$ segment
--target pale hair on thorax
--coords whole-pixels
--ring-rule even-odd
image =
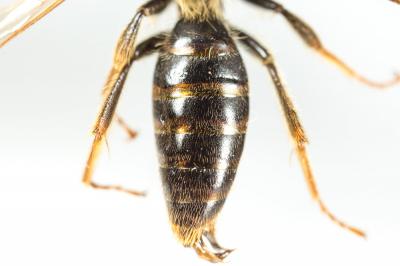
[[[221,14],[221,0],[176,0],[176,1],[180,8],[183,19],[194,20],[207,20],[211,18],[219,17]]]

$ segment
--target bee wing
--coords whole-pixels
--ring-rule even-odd
[[[28,28],[49,13],[55,8],[65,0],[13,0],[12,3],[4,7],[0,7],[0,48],[4,45],[9,41]]]

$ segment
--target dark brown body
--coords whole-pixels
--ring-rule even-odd
[[[214,221],[222,206],[233,182],[241,155],[247,126],[249,106],[247,80],[247,75],[240,56],[228,30],[220,21],[192,22],[182,20],[178,22],[174,30],[162,47],[155,73],[153,95],[154,119],[159,158],[164,191],[170,217],[174,232],[185,246],[193,246],[198,242],[203,234],[214,230]]]

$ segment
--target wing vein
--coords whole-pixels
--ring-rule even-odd
[[[30,1],[26,0],[24,1],[20,1],[16,4],[7,9],[4,13],[3,18],[0,19],[0,48],[2,47],[11,40],[41,19],[66,0],[43,0],[39,1],[32,0]]]

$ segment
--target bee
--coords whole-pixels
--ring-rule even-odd
[[[363,231],[346,223],[334,215],[323,202],[319,194],[307,154],[308,139],[270,51],[248,34],[232,25],[223,18],[222,0],[175,0],[181,15],[173,30],[160,33],[136,45],[137,33],[144,18],[161,13],[173,0],[151,0],[140,6],[118,40],[112,67],[103,90],[103,102],[93,130],[94,138],[83,176],[83,183],[91,188],[116,190],[143,197],[144,192],[132,190],[119,186],[108,186],[96,183],[92,178],[96,159],[104,143],[110,125],[115,117],[133,138],[136,133],[126,125],[123,119],[115,115],[118,102],[130,69],[135,62],[157,52],[159,56],[155,70],[153,92],[153,116],[162,182],[172,230],[183,246],[193,248],[200,257],[212,262],[221,262],[233,251],[218,244],[215,234],[215,223],[228,195],[235,178],[244,145],[249,115],[249,90],[247,73],[236,44],[243,45],[265,66],[274,84],[296,152],[312,197],[326,216],[339,226],[361,237],[367,236]],[[386,82],[377,82],[360,74],[326,48],[311,27],[279,3],[268,0],[244,0],[258,7],[282,15],[305,44],[330,61],[351,77],[369,86],[380,89],[397,84],[400,80],[399,75]],[[7,11],[0,22],[0,47],[60,5],[63,1],[45,1],[21,1]]]

